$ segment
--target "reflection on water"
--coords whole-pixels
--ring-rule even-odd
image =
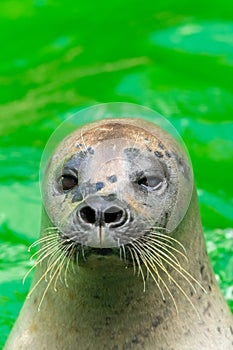
[[[190,23],[184,23],[177,26],[164,29],[151,34],[150,38],[152,43],[174,49],[185,51],[191,53],[206,55],[212,55],[223,56],[224,60],[229,64],[233,64],[233,22],[200,21],[194,21]]]

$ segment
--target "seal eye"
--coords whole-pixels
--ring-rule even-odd
[[[61,182],[63,190],[66,191],[70,190],[77,185],[78,181],[74,176],[70,175],[63,175],[61,178]]]
[[[149,177],[144,177],[138,181],[138,184],[142,187],[146,189],[151,191],[159,189],[162,185],[163,184],[163,180],[159,177],[155,177],[151,176]]]

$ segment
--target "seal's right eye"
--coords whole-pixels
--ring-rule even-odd
[[[71,175],[63,175],[61,178],[61,182],[63,190],[66,191],[70,190],[78,184],[78,179]]]

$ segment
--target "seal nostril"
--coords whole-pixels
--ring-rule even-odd
[[[96,218],[95,209],[94,211],[91,207],[87,206],[85,207],[83,207],[79,212],[80,216],[84,222],[94,224],[96,220]]]
[[[120,221],[123,216],[123,211],[118,209],[117,211],[105,212],[104,215],[104,219],[105,223],[115,223]]]
[[[111,206],[113,207],[109,207],[103,214],[103,219],[106,224],[109,224],[109,227],[114,228],[119,227],[124,225],[127,220],[127,214],[125,210],[117,206]]]

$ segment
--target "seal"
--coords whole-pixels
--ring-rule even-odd
[[[31,289],[4,350],[35,349],[47,349],[88,350],[101,349],[206,350],[233,349],[233,323],[232,316],[215,280],[207,254],[203,236],[191,164],[185,151],[171,135],[158,126],[142,119],[125,118],[97,121],[74,131],[59,144],[48,163],[43,182],[43,206],[41,238],[31,246],[39,245],[35,267],[35,274]]]

